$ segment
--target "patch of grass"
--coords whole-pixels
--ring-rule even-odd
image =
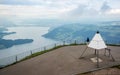
[[[71,46],[82,45],[86,45],[86,43],[76,44],[77,43],[73,43],[67,46]]]
[[[120,65],[118,66],[115,67],[119,69],[120,69]]]
[[[109,46],[120,46],[120,44],[106,44]]]
[[[116,68],[120,69],[120,65],[115,65],[117,66],[113,66],[110,68]]]
[[[75,74],[78,75],[84,75],[92,72],[84,72],[86,73]]]

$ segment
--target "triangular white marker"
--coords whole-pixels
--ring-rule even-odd
[[[88,47],[93,48],[97,50],[98,50],[102,49],[107,48],[107,47],[99,32],[98,31],[90,42],[88,46]]]

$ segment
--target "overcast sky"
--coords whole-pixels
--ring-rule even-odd
[[[120,20],[120,0],[0,0],[0,15],[1,19],[3,17],[8,19],[12,19],[17,21],[17,20],[32,19],[54,19],[71,20],[76,20],[80,21],[91,20]]]

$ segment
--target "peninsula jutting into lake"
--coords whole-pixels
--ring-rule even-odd
[[[3,49],[11,47],[15,45],[19,45],[29,43],[33,42],[33,40],[31,39],[23,39],[11,40],[0,39],[0,49]]]
[[[33,42],[33,40],[31,39],[21,39],[11,40],[9,39],[10,40],[2,39],[2,38],[7,35],[14,34],[17,32],[5,32],[9,30],[6,28],[0,28],[0,49],[3,49],[11,47],[15,45],[19,45]]]

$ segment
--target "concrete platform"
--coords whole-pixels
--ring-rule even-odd
[[[79,58],[81,54],[86,47],[86,45],[79,45],[77,46],[69,46],[63,47],[58,49],[44,54],[21,62],[11,66],[7,67],[3,69],[0,69],[0,75],[74,75],[78,73],[81,73],[89,71],[95,69],[97,69],[96,64],[97,63],[94,63],[89,59],[95,57],[94,52],[94,50],[89,48],[88,48],[86,52],[83,56],[85,57],[81,59],[79,59]],[[120,64],[120,47],[113,46],[109,46],[109,47],[111,50],[111,52],[116,61],[114,62],[110,60],[112,59],[107,56],[104,56],[104,50],[100,51],[100,59],[104,60],[101,62],[100,63],[100,68],[106,67],[118,64]]]

